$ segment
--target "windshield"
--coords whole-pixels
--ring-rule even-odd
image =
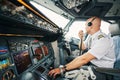
[[[30,3],[34,5],[39,11],[40,9],[40,13],[41,12],[48,18],[57,25],[63,29],[64,29],[69,22],[70,20],[56,13],[51,10],[44,7],[39,4],[35,3],[37,2],[30,1]],[[79,30],[83,30],[85,34],[85,21],[83,21],[79,20],[80,21],[76,20],[78,21],[74,21],[72,24],[72,26],[71,24],[69,30],[65,36],[66,39],[71,39],[72,37],[75,38],[79,39],[78,34]],[[102,21],[101,28],[102,31],[107,34],[109,33],[108,28],[108,27],[110,24],[108,22]]]
[[[41,12],[48,18],[57,25],[61,28],[64,29],[65,25],[66,26],[70,20],[65,18],[62,16],[44,7],[32,1],[29,2],[34,5],[39,11],[40,9],[40,13]]]
[[[79,30],[83,30],[85,34],[85,22],[87,21],[74,21],[70,27],[68,32],[65,36],[65,38],[69,40],[70,39],[73,37],[79,39],[78,34]],[[107,34],[109,33],[109,32],[108,28],[110,24],[108,22],[102,21],[101,26],[102,33],[103,32]]]

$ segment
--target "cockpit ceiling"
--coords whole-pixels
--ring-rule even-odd
[[[113,3],[113,5],[111,9],[109,10],[105,16],[120,16],[120,0],[98,0],[98,2],[108,2]]]
[[[67,18],[72,18],[74,17],[70,15],[55,5],[55,0],[30,0],[33,1],[51,10],[58,14],[59,14]]]
[[[120,7],[119,3],[120,5],[120,0],[35,0],[31,0],[34,1],[42,5],[42,6],[46,6],[44,7],[48,8],[53,11],[61,15],[62,15],[67,18],[73,17],[77,18],[82,17],[97,16],[104,17],[116,17],[114,16],[120,17]],[[66,7],[64,3],[64,1],[66,2],[67,1],[80,1],[78,2],[82,1],[86,1],[87,2],[80,7],[81,6],[77,4],[79,3],[75,4],[78,5],[71,8]],[[73,7],[73,4],[72,5]]]

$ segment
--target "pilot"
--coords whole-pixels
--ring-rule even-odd
[[[82,55],[77,57],[69,63],[65,65],[62,65],[62,69],[61,67],[53,69],[49,71],[48,75],[53,76],[55,79],[56,75],[57,75],[62,73],[66,71],[72,70],[78,68],[79,68],[84,65],[90,62],[92,64],[98,67],[113,68],[115,60],[115,56],[114,47],[112,40],[105,34],[100,30],[101,23],[101,19],[99,17],[93,16],[95,17],[92,17],[87,20],[85,26],[86,24],[86,28],[85,28],[88,35],[89,33],[89,37],[87,37],[87,39],[83,42],[82,40],[82,50],[86,49],[86,48],[89,50]],[[82,39],[83,39],[83,32],[81,29],[78,34],[79,38]]]

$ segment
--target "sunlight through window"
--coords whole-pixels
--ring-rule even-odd
[[[57,14],[54,12],[36,3],[32,1],[30,3],[32,4],[46,16],[53,22],[57,25],[63,29],[67,24],[70,20],[63,17],[58,14]]]
[[[64,29],[64,28],[70,20],[67,19],[62,16],[61,16],[58,14],[40,5],[32,1],[31,0],[31,4],[32,4],[46,16],[53,22],[57,25],[63,29]],[[70,25],[69,32],[64,36],[67,38],[76,37],[74,38],[79,38],[78,35],[79,30],[83,30],[85,34],[85,21],[74,21],[71,26]],[[110,24],[108,22],[102,21],[101,28],[102,31],[107,34],[109,33],[108,27]]]
[[[70,28],[68,33],[66,34],[66,38],[70,39],[68,38],[72,37],[79,38],[78,35],[79,30],[83,30],[85,34],[85,21],[76,21],[74,22],[73,23]],[[102,33],[103,32],[107,34],[109,33],[109,32],[108,28],[110,24],[104,21],[102,21],[101,26]]]

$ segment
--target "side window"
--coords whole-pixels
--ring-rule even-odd
[[[74,21],[71,26],[70,25],[69,32],[64,36],[68,39],[70,39],[72,37],[79,38],[78,35],[79,30],[83,30],[85,33],[85,21]]]
[[[74,21],[76,22],[72,22],[74,23],[70,26],[69,31],[65,36],[66,39],[68,40],[72,38],[73,37],[79,39],[78,34],[79,30],[83,30],[85,33],[85,22],[87,21]],[[110,24],[108,22],[102,21],[101,24],[101,29],[104,33],[108,34],[109,32],[108,28]]]

